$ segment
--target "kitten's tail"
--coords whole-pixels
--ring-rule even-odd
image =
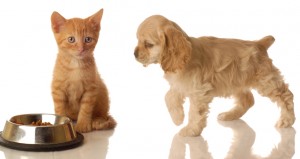
[[[92,126],[94,130],[105,130],[112,129],[116,127],[117,123],[115,120],[112,116],[108,115],[106,119],[100,118],[94,119],[93,122]]]
[[[108,115],[108,120],[106,121],[106,125],[107,125],[105,129],[112,129],[116,127],[117,123],[114,118],[110,115]]]

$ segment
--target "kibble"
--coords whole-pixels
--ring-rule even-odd
[[[29,125],[36,126],[48,126],[53,125],[49,122],[42,122],[42,120],[39,120],[35,122],[34,121]]]

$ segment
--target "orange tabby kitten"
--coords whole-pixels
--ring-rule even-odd
[[[100,77],[97,70],[93,52],[97,42],[100,30],[100,24],[103,12],[103,8],[95,14],[85,19],[76,18],[66,19],[57,12],[53,12],[51,18],[52,28],[58,47],[59,52],[58,52],[53,75],[52,88],[52,95],[55,107],[55,113],[61,115],[65,115],[74,120],[78,120],[75,129],[79,132],[89,132],[93,130],[110,129],[116,127],[116,122],[109,114],[109,100],[107,88]]]

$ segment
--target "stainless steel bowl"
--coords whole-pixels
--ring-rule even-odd
[[[2,138],[8,141],[17,143],[26,144],[56,144],[69,142],[76,139],[77,134],[73,127],[72,122],[68,117],[60,116],[52,114],[26,114],[22,115],[13,116],[10,120],[7,120],[4,128],[2,134]],[[41,126],[37,126],[29,125],[33,122],[35,122],[39,120],[43,122],[49,122],[53,125]]]

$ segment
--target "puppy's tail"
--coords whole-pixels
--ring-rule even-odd
[[[269,35],[270,36],[267,36],[257,41],[257,43],[265,48],[266,50],[274,43],[275,39],[273,36]]]

